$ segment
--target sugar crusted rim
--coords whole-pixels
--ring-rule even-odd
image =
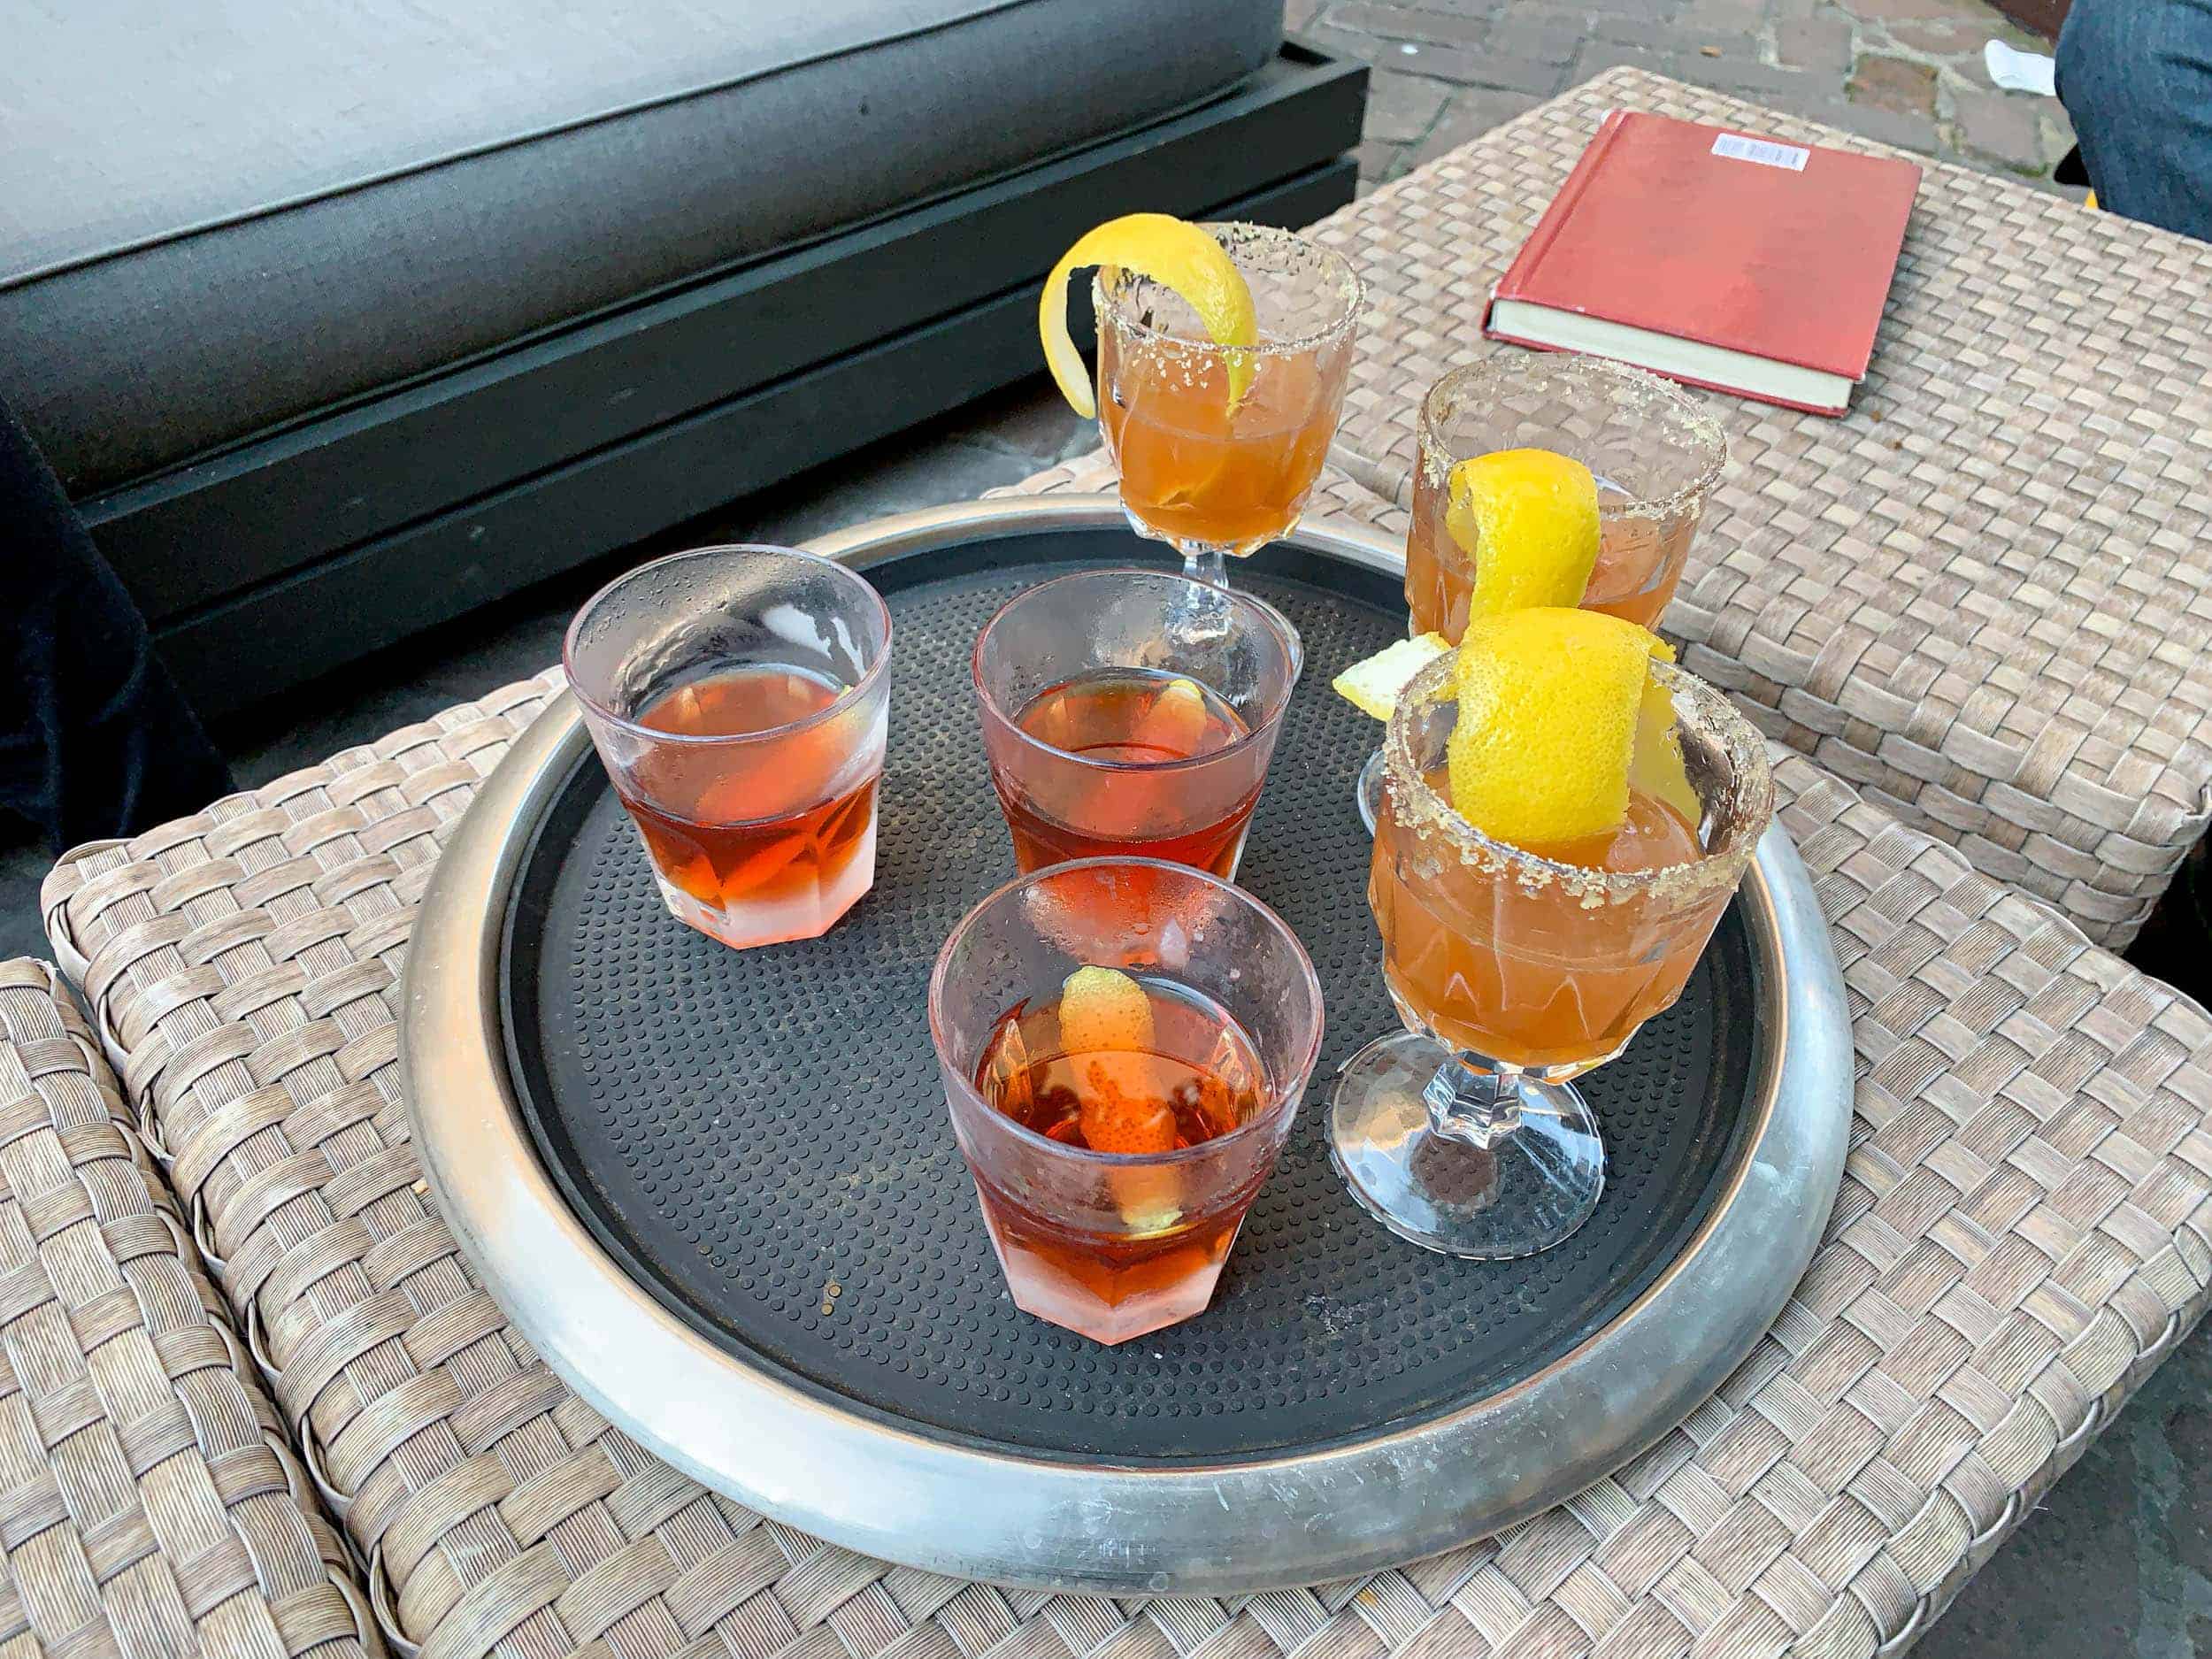
[[[1601,872],[1541,856],[1481,832],[1427,783],[1413,746],[1414,722],[1436,704],[1455,701],[1457,652],[1448,652],[1423,668],[1402,693],[1389,721],[1385,741],[1386,783],[1385,811],[1401,819],[1419,836],[1441,836],[1467,864],[1515,878],[1531,889],[1555,884],[1591,909],[1637,900],[1694,900],[1736,887],[1773,811],[1773,786],[1763,739],[1721,693],[1676,666],[1654,662],[1651,671],[1673,696],[1678,722],[1716,746],[1726,760],[1728,777],[1719,794],[1723,845],[1693,862],[1637,872]]]
[[[1365,286],[1356,267],[1346,256],[1312,239],[1273,227],[1239,221],[1207,221],[1198,227],[1220,241],[1225,231],[1256,241],[1312,250],[1341,284],[1349,283],[1349,292],[1340,311],[1325,326],[1298,337],[1263,339],[1250,347],[1232,347],[1147,324],[1132,314],[1125,302],[1126,289],[1110,289],[1103,275],[1112,266],[1101,266],[1091,285],[1094,311],[1102,321],[1110,316],[1115,329],[1137,340],[1198,352],[1217,354],[1236,350],[1256,357],[1289,357],[1313,350],[1337,339],[1356,326],[1365,307]],[[1234,262],[1235,249],[1223,245]]]
[[[1436,432],[1438,399],[1488,379],[1558,377],[1572,382],[1614,388],[1624,401],[1633,400],[1642,411],[1673,421],[1691,442],[1708,451],[1710,458],[1691,480],[1663,495],[1601,504],[1601,518],[1665,519],[1703,500],[1717,484],[1728,459],[1727,442],[1718,421],[1674,383],[1641,368],[1610,358],[1546,352],[1538,357],[1498,356],[1453,369],[1434,381],[1422,397],[1417,423],[1417,464],[1426,472],[1450,469],[1464,458]]]

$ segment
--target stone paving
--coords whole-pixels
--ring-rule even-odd
[[[1365,60],[1374,69],[1360,165],[1364,185],[1385,181],[1609,67],[1624,63],[1728,92],[1907,149],[2041,182],[2073,142],[2063,111],[2055,99],[1994,89],[1984,70],[1983,46],[1993,37],[2021,48],[2049,50],[1978,0],[1288,0],[1288,25],[1317,45]]]

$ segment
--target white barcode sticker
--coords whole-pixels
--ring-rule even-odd
[[[1712,146],[1712,154],[1799,172],[1804,171],[1810,153],[1807,149],[1723,132],[1717,136]]]

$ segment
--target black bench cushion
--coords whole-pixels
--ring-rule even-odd
[[[134,27],[118,30],[115,6],[49,7],[0,58],[0,99],[20,166],[0,169],[0,378],[76,493],[85,494],[618,303],[1074,147],[1209,96],[1264,64],[1280,39],[1281,0],[690,0],[579,7],[557,0],[483,0],[434,8],[408,0],[268,0],[214,9],[133,0]]]

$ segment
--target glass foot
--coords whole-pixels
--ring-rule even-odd
[[[1386,758],[1384,750],[1379,748],[1370,756],[1356,782],[1356,798],[1360,817],[1371,837],[1375,833],[1379,811],[1386,773]]]
[[[1425,1248],[1471,1259],[1502,1260],[1533,1255],[1565,1240],[1591,1216],[1604,1186],[1604,1154],[1594,1116],[1573,1087],[1514,1073],[1481,1075],[1465,1069],[1443,1045],[1418,1033],[1400,1033],[1369,1044],[1341,1067],[1331,1100],[1331,1159],[1359,1202],[1396,1234]]]

